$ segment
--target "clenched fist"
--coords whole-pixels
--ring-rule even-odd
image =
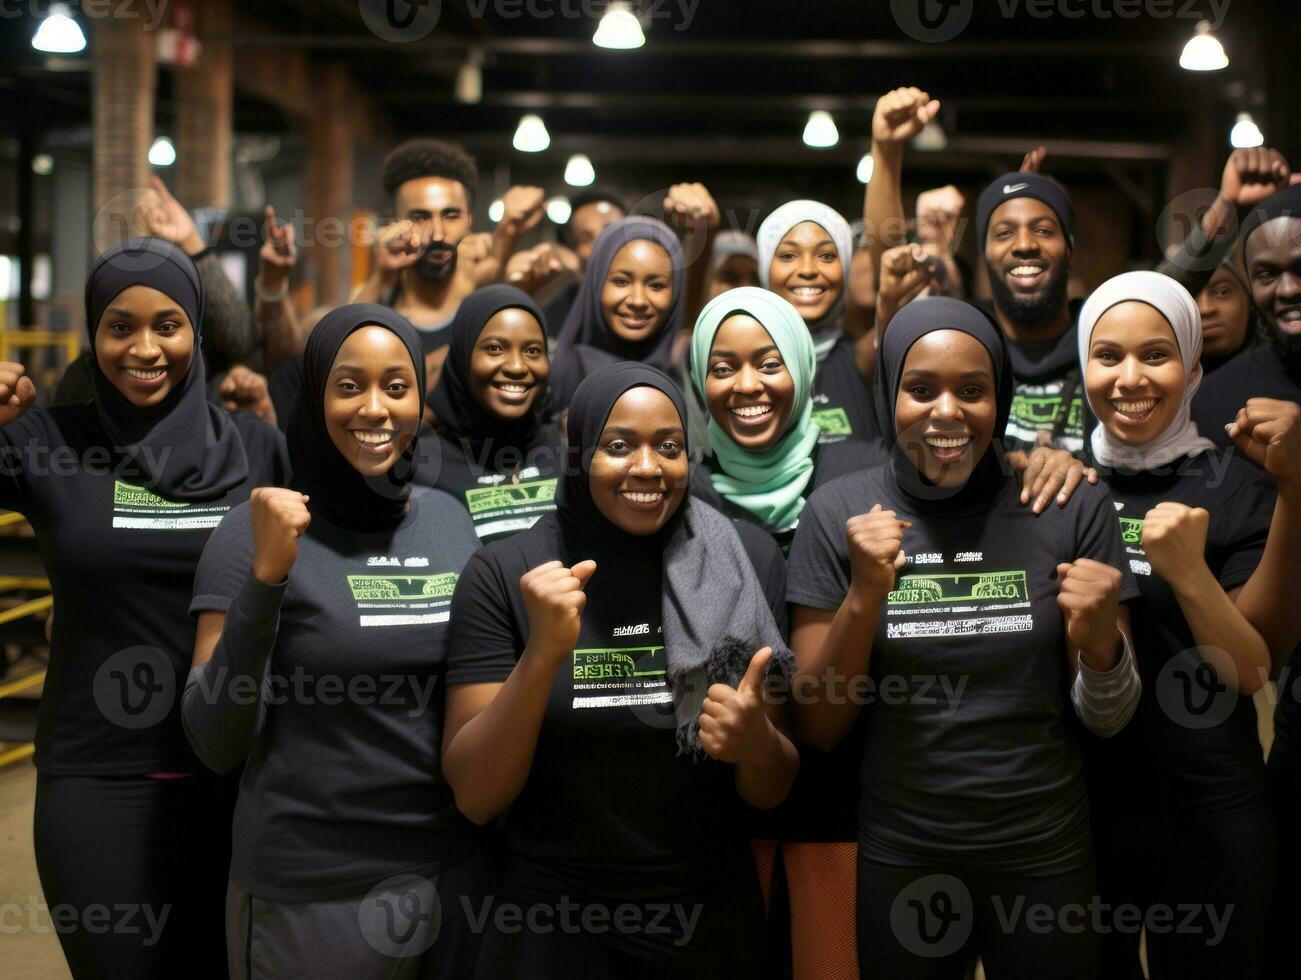
[[[25,366],[16,362],[0,362],[0,426],[7,425],[22,416],[32,405],[36,396],[36,388],[31,379],[25,375]]]
[[[719,683],[710,686],[699,719],[700,743],[710,757],[726,763],[740,763],[763,758],[772,736],[772,729],[766,714],[763,695],[764,676],[773,652],[770,647],[763,647],[753,655],[749,665],[737,688]]]
[[[586,601],[585,586],[596,569],[596,563],[590,560],[582,561],[569,568],[556,559],[530,570],[521,577],[520,582],[529,624],[529,646],[543,655],[552,666],[557,666],[572,653],[579,639],[582,612]]]
[[[388,276],[394,276],[419,260],[427,243],[423,239],[420,231],[414,222],[404,219],[381,227],[376,236],[375,262],[377,271]]]
[[[893,511],[884,510],[877,504],[867,513],[850,518],[846,525],[847,537],[851,562],[851,588],[859,593],[870,604],[879,604],[895,586],[897,572],[906,562],[902,547],[903,531],[911,526],[911,522],[899,520]]]
[[[1091,668],[1105,671],[1114,665],[1120,633],[1117,621],[1122,573],[1112,566],[1086,558],[1057,565],[1059,584],[1058,604],[1064,616],[1068,642],[1073,650],[1079,650]]]
[[[514,253],[506,264],[506,281],[527,293],[533,294],[554,280],[557,276],[566,271],[579,275],[579,265],[577,257],[572,251],[551,243],[542,243],[532,248]]]
[[[940,101],[931,99],[928,93],[914,87],[903,87],[894,90],[881,97],[876,104],[872,122],[872,140],[879,144],[896,144],[905,142],[916,136],[928,121],[934,118],[940,107]]]
[[[252,569],[255,576],[265,584],[277,585],[286,579],[297,558],[299,539],[310,524],[311,516],[307,507],[308,497],[296,491],[277,487],[260,487],[253,490],[250,499],[254,545]]]
[[[1252,208],[1273,194],[1288,187],[1291,174],[1288,162],[1278,150],[1262,146],[1235,150],[1230,156],[1223,170],[1220,191],[1221,195],[1240,209]]]
[[[1264,398],[1251,398],[1225,429],[1237,447],[1251,460],[1265,469],[1281,487],[1296,490],[1301,482],[1301,406],[1294,402]]]
[[[717,229],[720,219],[720,211],[713,197],[702,183],[680,183],[672,185],[663,203],[666,222],[675,227],[688,230],[702,227],[710,231]]]
[[[502,264],[495,251],[493,237],[489,232],[467,234],[458,245],[457,272],[476,289],[489,285],[497,281],[502,271]]]
[[[220,406],[228,412],[243,410],[250,412],[274,427],[277,423],[275,408],[269,394],[269,386],[265,376],[242,364],[232,366],[219,388]]]
[[[1162,579],[1173,586],[1187,579],[1190,574],[1204,567],[1209,517],[1208,511],[1171,501],[1162,501],[1145,514],[1142,536],[1142,546],[1153,569]]]
[[[545,192],[542,187],[527,185],[517,185],[509,188],[502,198],[503,208],[503,216],[497,227],[505,235],[509,236],[512,240],[517,239],[537,225],[544,213],[545,203]]]

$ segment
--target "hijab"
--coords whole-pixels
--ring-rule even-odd
[[[310,497],[308,509],[338,527],[361,532],[395,528],[404,517],[410,493],[417,437],[386,473],[370,478],[363,476],[334,445],[327,430],[324,415],[324,398],[330,372],[339,350],[350,335],[362,327],[374,325],[388,330],[401,340],[411,358],[417,389],[423,392],[425,384],[424,360],[418,332],[405,317],[385,305],[349,304],[326,313],[309,336],[303,355],[303,375],[287,429],[287,440],[293,475],[293,486]]]
[[[1121,274],[1106,281],[1093,292],[1081,310],[1078,334],[1078,355],[1081,371],[1086,370],[1093,333],[1098,321],[1109,309],[1123,302],[1138,301],[1151,306],[1169,323],[1175,336],[1184,370],[1185,381],[1181,405],[1170,425],[1155,438],[1140,446],[1130,445],[1115,437],[1101,423],[1094,428],[1091,438],[1092,456],[1102,466],[1150,471],[1185,456],[1213,449],[1215,444],[1200,435],[1191,415],[1190,406],[1202,380],[1203,370],[1200,361],[1202,342],[1202,322],[1196,302],[1186,289],[1173,279],[1152,271],[1135,271]],[[1097,409],[1090,400],[1090,406],[1096,415]]]
[[[721,470],[710,475],[713,486],[727,501],[751,514],[771,532],[787,530],[796,523],[804,505],[804,494],[812,478],[814,467],[812,455],[821,432],[813,421],[813,386],[817,366],[810,332],[795,307],[775,293],[755,287],[741,287],[725,292],[706,305],[699,316],[692,337],[691,364],[692,382],[699,398],[705,402],[710,352],[715,338],[724,321],[738,312],[753,317],[767,330],[795,384],[794,406],[780,439],[767,449],[756,451],[743,448],[710,416],[708,423],[709,444]]]
[[[762,223],[757,233],[760,282],[764,288],[771,288],[770,272],[776,250],[786,234],[797,225],[807,221],[817,224],[830,236],[836,248],[843,271],[841,293],[826,316],[819,322],[806,325],[813,332],[818,364],[822,363],[841,335],[840,326],[845,307],[845,292],[848,286],[853,250],[853,236],[848,222],[835,210],[820,202],[809,200],[794,200],[775,209]]]
[[[195,264],[183,250],[162,238],[133,238],[105,251],[92,266],[85,286],[85,307],[91,351],[90,363],[96,412],[110,449],[127,457],[144,476],[148,488],[174,500],[199,501],[218,499],[247,480],[248,464],[242,440],[230,415],[208,401],[201,345],[204,292]],[[186,374],[157,406],[134,406],[104,374],[94,353],[96,332],[103,313],[124,290],[135,285],[149,286],[165,294],[187,314],[194,332],[193,354]]]
[[[701,759],[698,720],[710,683],[738,684],[752,654],[765,645],[775,651],[768,671],[788,681],[793,671],[793,657],[780,635],[750,560],[730,520],[686,493],[675,512],[657,533],[645,536],[631,535],[602,516],[590,490],[590,464],[611,411],[623,393],[641,386],[657,389],[671,400],[686,430],[686,406],[678,386],[665,373],[642,364],[622,362],[599,367],[579,384],[569,408],[568,444],[579,465],[568,465],[558,490],[557,515],[563,530],[578,540],[595,538],[620,550],[653,549],[660,553],[662,568],[661,614],[669,683],[673,696],[678,753]]]
[[[684,256],[677,238],[668,226],[658,219],[634,215],[614,222],[603,229],[593,248],[578,293],[561,330],[552,359],[551,387],[558,407],[567,406],[582,379],[598,366],[617,361],[640,362],[666,372],[672,369],[672,350],[675,338],[681,329],[684,306]],[[606,322],[601,300],[605,283],[617,253],[625,246],[636,241],[650,241],[664,249],[670,259],[672,297],[658,328],[652,335],[634,343],[618,337]]]
[[[1005,431],[1010,414],[1014,388],[1009,346],[999,326],[988,314],[968,303],[949,297],[920,297],[896,313],[882,339],[876,365],[875,402],[883,439],[891,452],[891,467],[896,483],[918,510],[951,515],[963,515],[986,510],[1007,480],[1001,462],[1001,434]],[[993,438],[965,484],[959,488],[937,486],[924,478],[899,442],[896,430],[895,409],[907,354],[919,339],[939,330],[955,330],[977,339],[989,354],[993,367],[997,409]]]
[[[463,300],[456,313],[450,328],[451,337],[445,363],[437,385],[428,397],[428,403],[438,418],[440,432],[469,447],[471,452],[480,457],[486,444],[494,451],[512,448],[523,454],[529,447],[537,434],[545,408],[546,391],[537,394],[529,412],[517,420],[502,419],[483,407],[472,395],[470,383],[470,367],[475,348],[487,323],[502,310],[514,308],[523,310],[533,316],[542,331],[541,342],[546,344],[545,317],[538,305],[524,292],[512,286],[497,283],[475,291]]]

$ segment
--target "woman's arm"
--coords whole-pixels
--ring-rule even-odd
[[[1164,500],[1147,512],[1144,518],[1142,545],[1155,573],[1169,584],[1204,658],[1220,680],[1244,694],[1251,695],[1262,686],[1269,675],[1270,657],[1265,641],[1221,586],[1204,559],[1210,514],[1204,509]]]
[[[557,669],[570,656],[578,640],[585,597],[584,586],[596,568],[594,561],[581,562],[571,569],[554,560],[527,572],[519,581],[529,618],[529,640],[507,680],[501,683],[455,684],[448,686],[441,766],[461,812],[474,823],[485,824],[502,812],[515,800],[527,780]]]
[[[1255,572],[1235,597],[1235,606],[1262,635],[1273,658],[1275,675],[1288,660],[1301,638],[1301,604],[1296,597],[1301,594],[1301,526],[1301,406],[1289,401],[1259,398],[1250,399],[1227,430],[1241,452],[1275,478],[1278,492],[1265,548]]]
[[[878,503],[870,512],[850,519],[846,526],[852,570],[851,584],[839,608],[834,613],[798,605],[793,606],[792,644],[797,668],[791,685],[795,695],[795,725],[800,740],[824,751],[834,747],[852,728],[860,707],[847,693],[851,685],[868,674],[874,637],[881,608],[894,584],[897,570],[903,566],[902,535],[909,523],[898,520],[893,511],[883,511]]]
[[[264,487],[253,490],[249,504],[254,553],[250,568],[226,611],[205,610],[199,615],[192,666],[182,698],[182,724],[195,753],[209,768],[221,773],[232,771],[247,756],[265,715],[267,670],[278,633],[280,609],[288,576],[296,560],[299,539],[311,521],[306,496],[291,490]]]

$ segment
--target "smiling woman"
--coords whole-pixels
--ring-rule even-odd
[[[452,324],[448,358],[427,403],[437,418],[434,437],[424,440],[418,457],[417,482],[439,487],[464,502],[482,542],[523,531],[554,508],[561,449],[558,429],[544,421],[550,402],[547,386],[550,372],[543,313],[528,295],[512,286],[496,285],[478,290],[463,301]]]
[[[800,200],[784,203],[766,218],[758,230],[759,276],[764,286],[791,304],[798,312],[812,336],[817,366],[813,385],[814,419],[821,432],[820,443],[824,445],[851,442],[857,446],[879,444],[881,436],[872,400],[870,382],[860,373],[852,340],[844,334],[845,282],[852,255],[852,233],[846,220],[833,209],[816,201]]]
[[[579,382],[596,367],[619,361],[636,361],[669,373],[673,369],[672,347],[683,325],[684,256],[677,238],[665,223],[649,217],[629,217],[611,223],[601,232],[586,268],[582,285],[560,334],[552,358],[552,390],[557,409],[567,407]]]
[[[88,924],[97,908],[134,908],[142,919],[160,911],[159,936],[137,929],[61,929],[58,936],[73,975],[161,978],[192,970],[199,976],[224,976],[222,914],[233,786],[211,774],[187,748],[176,698],[188,671],[194,629],[188,609],[196,564],[222,516],[246,500],[255,487],[283,482],[288,467],[281,435],[245,412],[232,416],[206,401],[200,343],[205,295],[198,271],[185,251],[159,238],[141,238],[113,247],[96,260],[86,280],[85,309],[95,400],[51,408],[31,408],[36,391],[20,364],[0,365],[0,506],[24,513],[35,532],[55,596],[49,660],[37,727],[34,845],[45,901],[52,908],[72,909]]]
[[[766,534],[742,532],[705,504],[686,497],[689,465],[682,396],[666,374],[625,362],[598,368],[578,387],[567,429],[574,465],[563,475],[558,509],[523,533],[487,546],[472,558],[454,596],[442,765],[462,811],[481,824],[510,809],[502,904],[535,907],[570,901],[583,908],[650,911],[659,907],[692,909],[690,921],[576,934],[566,930],[504,930],[486,937],[479,977],[573,977],[575,962],[593,980],[758,975],[762,906],[749,847],[746,804],[769,809],[786,794],[799,763],[793,746],[782,732],[784,709],[757,694],[768,665],[779,688],[790,661],[775,620],[784,613],[782,557]]]
[[[357,977],[465,976],[475,947],[456,914],[462,898],[472,903],[485,884],[473,828],[456,813],[437,764],[435,707],[452,590],[477,541],[462,507],[438,490],[411,491],[412,456],[423,404],[424,362],[417,330],[388,307],[354,303],[328,313],[313,331],[304,353],[304,376],[288,429],[294,489],[261,488],[222,521],[199,565],[191,608],[198,615],[192,672],[182,701],[186,735],[201,760],[221,773],[243,766],[235,817],[227,912],[228,955],[234,977],[262,976],[264,950],[278,950],[287,975],[323,975],[342,963]],[[437,903],[447,910],[398,953],[383,941],[382,909]]]

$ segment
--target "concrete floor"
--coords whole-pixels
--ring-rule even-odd
[[[28,760],[0,769],[0,952],[3,980],[68,980],[70,974],[63,959],[58,941],[45,912],[33,854],[32,827],[36,770]],[[1262,744],[1268,749],[1272,742],[1272,691],[1261,691],[1256,698]]]

